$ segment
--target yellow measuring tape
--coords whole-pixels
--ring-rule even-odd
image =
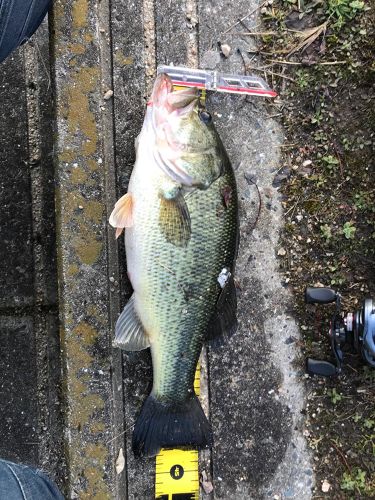
[[[198,460],[198,450],[168,449],[162,449],[156,458],[155,496],[156,500],[199,500],[199,483]],[[195,394],[199,397],[200,393],[200,364],[198,364],[195,376],[194,387]]]
[[[158,500],[199,500],[199,483],[198,460],[198,450],[194,449],[187,450],[179,449],[162,449],[156,458],[155,497]],[[195,376],[194,387],[195,393],[199,398],[200,392],[200,362],[198,364]],[[206,92],[204,88],[200,93],[200,99],[205,102]],[[180,90],[184,88],[175,85],[174,90]]]

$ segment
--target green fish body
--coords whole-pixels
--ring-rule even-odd
[[[153,95],[153,105],[149,107],[137,146],[137,159],[129,184],[127,201],[132,198],[123,221],[127,218],[125,237],[128,274],[135,292],[117,322],[115,344],[126,350],[138,350],[150,346],[153,366],[153,387],[137,421],[133,436],[133,449],[137,455],[153,456],[163,447],[190,445],[202,447],[212,445],[211,428],[194,393],[193,385],[196,367],[205,337],[223,333],[230,334],[236,326],[235,310],[236,304],[233,274],[238,241],[238,209],[235,177],[227,155],[206,111],[199,109],[197,100],[191,91],[180,94],[173,93],[167,78],[164,74],[162,81],[156,82]],[[176,110],[173,106],[166,112],[156,98],[164,91],[164,96],[181,97],[172,123],[165,123]],[[115,214],[111,223],[118,227],[121,218]],[[159,104],[161,111],[153,109]]]

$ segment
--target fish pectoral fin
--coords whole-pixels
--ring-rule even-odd
[[[164,235],[167,241],[172,244],[179,247],[186,247],[191,237],[191,221],[189,211],[183,195],[180,192],[175,198],[168,199],[161,195],[160,198],[159,225],[161,231]]]
[[[216,304],[216,308],[210,320],[206,334],[206,339],[213,342],[214,346],[219,346],[224,343],[224,341],[232,336],[236,332],[238,325],[237,316],[236,318],[237,302],[236,289],[233,276],[232,274],[226,283],[219,296]]]
[[[115,333],[115,338],[113,344],[114,347],[118,347],[127,351],[139,351],[150,347],[150,343],[147,335],[134,307],[134,292],[118,319],[116,324]]]
[[[133,197],[131,193],[127,193],[117,201],[108,221],[112,227],[116,228],[116,238],[118,238],[122,232],[124,228],[131,227],[133,224]]]

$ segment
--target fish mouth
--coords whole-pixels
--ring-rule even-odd
[[[150,101],[148,103],[148,108],[151,118],[152,126],[155,132],[170,121],[179,120],[188,117],[198,105],[199,97],[197,89],[191,88],[186,88],[179,90],[173,90],[173,82],[167,74],[159,74],[155,81]]]
[[[151,121],[156,137],[161,134],[165,137],[165,141],[170,149],[177,151],[181,148],[170,132],[171,123],[187,117],[194,111],[198,104],[199,96],[197,89],[191,88],[184,88],[180,90],[173,90],[173,86],[172,81],[167,74],[159,74],[155,81],[150,103],[152,111],[152,117]],[[154,151],[154,157],[157,164],[165,174],[176,182],[185,186],[193,187],[194,179],[186,171],[182,166],[177,164],[177,158],[168,157],[171,155],[163,154],[157,146]]]
[[[197,89],[188,87],[178,90],[174,90],[172,80],[167,74],[163,73],[156,78],[153,89],[150,102],[155,108],[164,109],[164,112],[171,113],[178,110],[182,113],[187,113],[193,109],[199,98],[199,92]]]

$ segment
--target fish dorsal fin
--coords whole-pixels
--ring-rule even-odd
[[[116,238],[118,238],[122,232],[124,228],[131,227],[133,224],[133,197],[131,193],[126,193],[117,201],[113,210],[110,216],[109,221],[112,227],[116,228]]]
[[[230,275],[226,283],[221,291],[216,304],[215,310],[210,320],[206,334],[206,339],[210,341],[212,340],[214,344],[219,345],[232,336],[236,332],[238,325],[236,314],[237,304],[236,290],[233,275]]]
[[[191,223],[189,211],[185,199],[181,193],[172,199],[168,199],[163,196],[160,197],[159,226],[167,241],[172,244],[179,247],[186,247],[191,237]]]
[[[118,319],[116,325],[115,334],[115,338],[113,345],[127,351],[139,351],[150,347],[150,343],[146,333],[134,307],[134,292]]]

